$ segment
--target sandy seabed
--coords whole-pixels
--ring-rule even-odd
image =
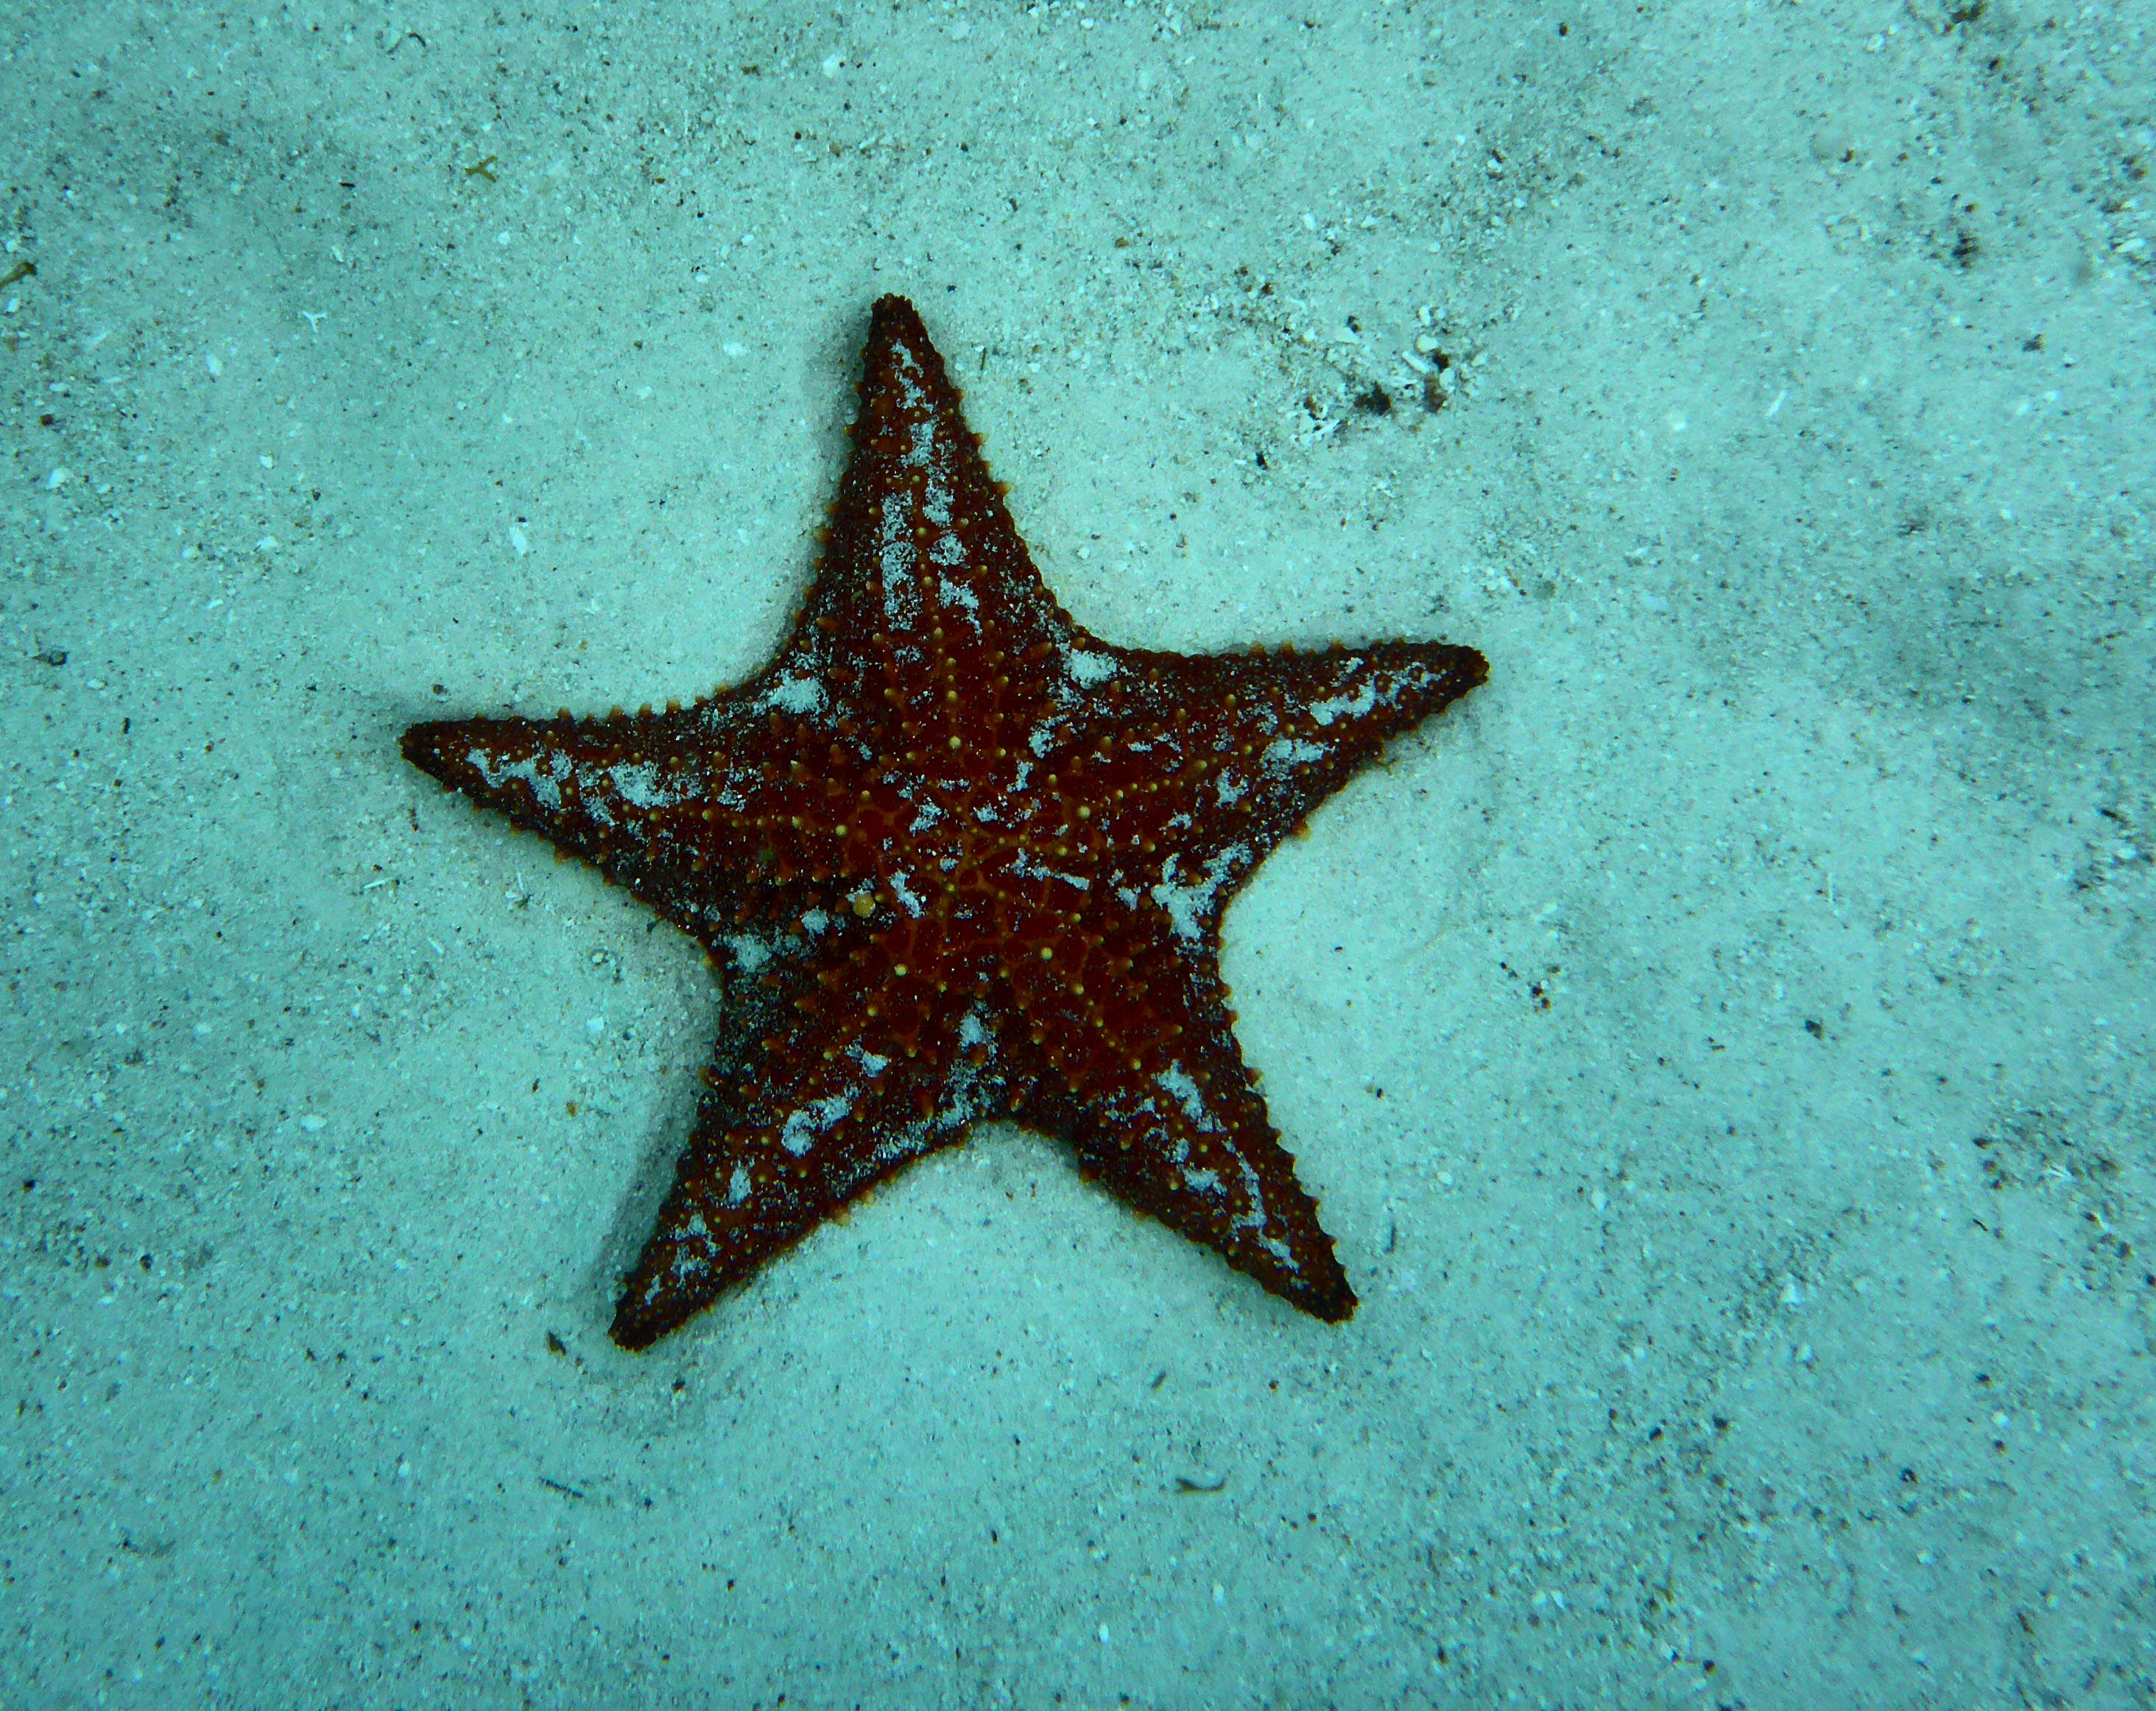
[[[2151,1079],[2156,36],[2145,8],[1980,4],[757,6],[13,6],[0,25],[3,1039],[0,1039],[0,1702],[26,1706],[1889,1707],[2156,1705],[2156,1084]],[[1227,918],[1241,1040],[1365,1304],[1346,1327],[1318,1324],[1081,1181],[1059,1145],[1003,1124],[926,1162],[647,1355],[607,1342],[612,1295],[668,1178],[723,996],[692,944],[403,766],[395,736],[415,718],[683,699],[753,671],[779,638],[841,464],[868,303],[896,290],[921,305],[1051,588],[1104,639],[1186,651],[1409,635],[1480,647],[1490,684],[1393,749],[1268,863]]]

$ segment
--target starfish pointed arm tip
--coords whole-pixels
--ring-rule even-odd
[[[449,728],[444,722],[432,721],[413,724],[403,731],[399,740],[400,751],[406,761],[422,770],[438,776],[443,735]]]
[[[639,1352],[649,1348],[672,1326],[658,1323],[650,1318],[634,1312],[630,1301],[625,1299],[618,1305],[609,1331],[609,1337],[618,1346],[629,1352]]]
[[[899,294],[886,294],[876,300],[871,309],[871,339],[879,332],[899,327],[910,330],[925,331],[917,310],[909,299]]]
[[[1359,1305],[1359,1298],[1342,1275],[1333,1285],[1318,1290],[1306,1305],[1306,1309],[1324,1322],[1331,1324],[1343,1324],[1353,1319]]]

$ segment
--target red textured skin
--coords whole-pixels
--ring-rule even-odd
[[[1345,1319],[1357,1301],[1240,1053],[1217,966],[1221,912],[1265,854],[1392,736],[1484,680],[1485,660],[1471,648],[1397,641],[1316,654],[1185,656],[1111,648],[1080,630],[1045,591],[962,417],[959,397],[911,304],[887,296],[874,306],[853,447],[815,581],[778,658],[752,680],[686,708],[598,720],[480,720],[415,725],[402,740],[413,765],[587,860],[698,939],[732,978],[706,1098],[653,1235],[627,1282],[611,1333],[625,1348],[647,1347],[873,1184],[986,1117],[1009,1116],[1062,1136],[1101,1183],[1320,1318]]]

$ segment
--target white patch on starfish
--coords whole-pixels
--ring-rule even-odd
[[[1310,716],[1321,726],[1328,725],[1337,718],[1342,716],[1359,717],[1368,714],[1376,705],[1378,697],[1376,684],[1367,677],[1352,694],[1337,696],[1314,703],[1308,710]]]
[[[606,774],[619,799],[630,807],[645,811],[676,805],[680,798],[679,792],[662,789],[659,784],[659,769],[649,762],[619,765]]]
[[[1277,776],[1283,776],[1299,764],[1322,760],[1328,751],[1322,746],[1301,740],[1281,738],[1268,745],[1262,757],[1267,770]]]
[[[547,770],[542,771],[537,759],[528,757],[512,762],[501,762],[485,750],[475,748],[468,751],[466,760],[490,788],[499,788],[508,780],[521,780],[530,785],[537,801],[550,810],[558,810],[562,804],[560,781],[568,775],[569,763],[567,756],[557,753],[548,758]]]
[[[1091,688],[1116,676],[1120,668],[1113,657],[1104,653],[1071,649],[1065,652],[1065,660],[1070,674],[1080,685]]]
[[[1204,1095],[1194,1079],[1178,1061],[1154,1076],[1155,1083],[1176,1100],[1194,1127],[1204,1132],[1219,1132],[1222,1127],[1204,1102]]]
[[[1207,863],[1207,877],[1203,882],[1178,884],[1176,875],[1179,858],[1172,853],[1163,861],[1162,880],[1150,889],[1152,899],[1165,910],[1178,936],[1191,943],[1203,940],[1204,920],[1215,910],[1216,899],[1230,869],[1239,863],[1247,863],[1251,854],[1246,846],[1236,844],[1218,852]]]
[[[855,1109],[861,1089],[855,1088],[808,1102],[789,1113],[781,1130],[780,1142],[794,1156],[803,1156],[814,1149],[817,1140],[834,1129]]]
[[[822,682],[812,677],[789,675],[777,679],[762,698],[761,705],[804,716],[822,710],[826,702],[826,692]]]
[[[1091,879],[1085,876],[1064,873],[1048,867],[1034,860],[1029,853],[1021,851],[1010,864],[1009,872],[1022,878],[1060,881],[1083,891],[1091,889]]]

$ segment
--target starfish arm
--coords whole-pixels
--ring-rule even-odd
[[[993,1101],[994,1067],[978,1028],[936,1010],[921,984],[886,983],[880,1004],[841,1002],[828,958],[768,971],[773,985],[751,995],[715,1054],[708,1094],[651,1236],[625,1282],[610,1334],[623,1348],[642,1349],[679,1325],[874,1185],[925,1153],[958,1140]]]
[[[1219,1253],[1228,1263],[1297,1307],[1332,1323],[1351,1317],[1358,1300],[1268,1113],[1240,1053],[1209,950],[1185,955],[1134,935],[1104,942],[1088,955],[1089,968],[1019,968],[1012,982],[1039,1066],[1019,1105],[1020,1116],[1068,1138],[1083,1167],[1131,1206]]]
[[[797,915],[817,894],[814,882],[838,878],[847,863],[844,804],[855,800],[847,756],[829,756],[806,725],[771,709],[786,690],[761,684],[691,708],[598,720],[488,719],[414,725],[403,736],[404,757],[442,782],[598,867],[603,873],[709,945],[737,924]],[[747,758],[769,749],[783,727],[791,757],[776,765]]]
[[[1197,771],[1185,810],[1210,832],[1179,838],[1192,864],[1204,864],[1214,853],[1232,848],[1251,866],[1380,750],[1389,739],[1412,728],[1486,679],[1487,663],[1478,651],[1441,643],[1390,642],[1312,654],[1253,655],[1217,662],[1225,686],[1214,688],[1227,715],[1194,735],[1184,778]]]
[[[1391,738],[1484,681],[1487,664],[1476,651],[1440,643],[1384,643],[1312,655],[1181,656],[1117,652],[1118,675],[1134,685],[1114,726],[1073,733],[1067,748],[1092,756],[1091,799],[1100,805],[1091,838],[1104,848],[1116,888],[1152,894],[1186,935],[1216,926],[1227,902],[1263,858]]]
[[[726,763],[689,752],[681,738],[693,713],[647,714],[604,720],[481,719],[413,725],[401,742],[404,758],[461,794],[598,868],[603,873],[694,932],[707,934],[720,920],[719,899],[749,868],[748,842],[704,836],[701,801]]]
[[[780,661],[804,677],[852,689],[852,714],[885,751],[942,734],[937,720],[955,664],[974,677],[1007,647],[1073,629],[1041,580],[962,411],[962,397],[910,302],[889,295],[873,305],[852,444],[811,590]]]

